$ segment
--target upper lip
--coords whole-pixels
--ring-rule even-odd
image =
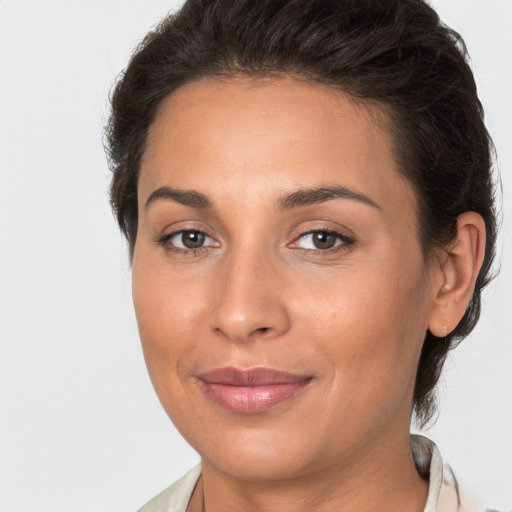
[[[294,374],[284,371],[261,367],[246,369],[240,369],[233,367],[226,367],[204,372],[197,375],[198,378],[210,384],[217,384],[244,387],[271,385],[294,383],[310,379],[310,376],[300,375]]]

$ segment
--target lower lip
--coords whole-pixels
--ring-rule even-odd
[[[223,407],[233,412],[245,414],[254,414],[268,410],[287,400],[292,398],[298,394],[310,383],[310,379],[305,379],[300,381],[289,383],[259,385],[257,386],[236,386],[221,384],[211,383],[201,380],[199,381],[203,389],[211,399]]]

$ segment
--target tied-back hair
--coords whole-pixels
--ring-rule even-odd
[[[112,206],[122,231],[127,237],[132,255],[137,233],[137,184],[141,159],[145,149],[148,130],[163,100],[183,84],[200,78],[227,79],[240,76],[254,79],[288,77],[325,84],[350,95],[358,101],[378,104],[391,119],[391,132],[398,169],[414,186],[418,202],[418,234],[426,263],[437,250],[448,247],[456,237],[458,215],[468,211],[477,212],[484,218],[486,229],[485,259],[466,313],[455,329],[442,339],[427,331],[418,367],[414,395],[414,411],[417,423],[422,426],[429,422],[436,410],[435,390],[447,353],[473,329],[480,315],[481,291],[489,281],[496,240],[496,221],[492,175],[492,143],[483,122],[483,112],[463,41],[459,34],[442,24],[434,10],[424,0],[187,0],[181,9],[165,18],[137,47],[126,70],[119,78],[111,97],[112,111],[106,131],[106,146],[113,175],[110,192]]]

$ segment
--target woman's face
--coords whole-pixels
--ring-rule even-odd
[[[299,475],[357,461],[408,434],[415,375],[434,295],[419,243],[415,196],[409,183],[397,171],[385,115],[374,107],[359,105],[344,94],[321,85],[282,79],[252,82],[234,79],[227,81],[200,80],[183,86],[164,102],[150,130],[139,182],[139,224],[133,262],[133,296],[146,362],[158,396],[176,426],[209,466],[239,478],[268,479]]]

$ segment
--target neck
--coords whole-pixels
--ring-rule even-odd
[[[415,468],[410,447],[409,432],[394,441],[388,439],[384,441],[381,437],[374,443],[369,443],[363,453],[359,451],[356,460],[346,460],[341,464],[334,465],[315,471],[305,471],[300,475],[284,480],[262,481],[253,481],[241,480],[222,473],[207,462],[203,460],[203,473],[189,506],[189,512],[220,512],[228,510],[232,512],[304,512],[314,510],[318,512],[359,512],[363,510],[378,510],[382,512],[405,510],[413,512],[423,512],[428,491],[428,483],[422,479]]]

